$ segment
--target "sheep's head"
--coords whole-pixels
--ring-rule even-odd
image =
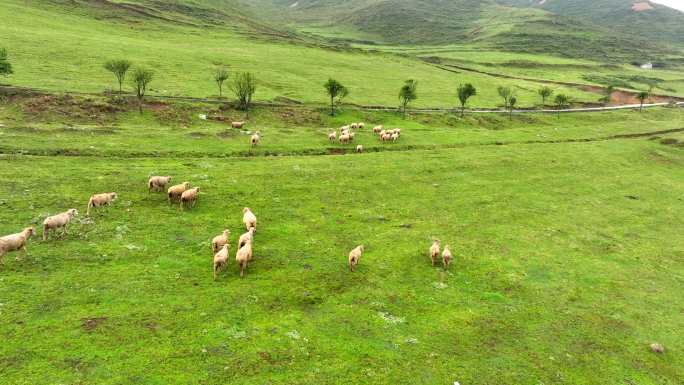
[[[230,230],[228,229],[224,229],[223,233],[224,235],[228,235],[230,234]]]
[[[78,214],[78,213],[77,209],[72,209],[74,208],[67,210],[67,214],[71,217],[77,216]]]
[[[35,228],[31,226],[31,227],[26,228],[24,231],[27,235],[29,237],[35,235]]]
[[[188,182],[183,182],[182,184],[186,189],[190,188],[191,184]]]
[[[365,246],[361,245],[359,246],[359,250],[363,252],[364,251],[364,247]]]
[[[172,177],[170,176],[166,176],[165,179],[167,183],[172,181]]]
[[[196,187],[195,189],[198,194],[200,191],[200,187]]]
[[[243,213],[246,213],[251,211],[250,208],[246,207],[244,208],[243,209]]]
[[[250,230],[249,228],[248,232],[253,235],[255,232],[255,227],[250,227]]]
[[[109,196],[111,200],[116,200],[118,197],[117,193],[113,192],[108,194],[110,195]]]

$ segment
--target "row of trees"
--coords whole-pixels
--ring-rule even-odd
[[[229,87],[234,93],[239,103],[239,108],[248,112],[251,105],[253,96],[256,91],[256,79],[252,73],[248,72],[237,73]],[[143,67],[138,67],[133,70],[130,80],[139,103],[139,110],[141,114],[145,95],[154,76],[154,72]],[[128,73],[134,65],[131,61],[122,59],[108,61],[104,64],[104,68],[115,76],[119,87],[119,93],[123,93],[123,87]],[[216,83],[219,90],[219,97],[222,97],[224,83],[230,79],[230,72],[225,68],[217,68],[213,74],[213,78]]]

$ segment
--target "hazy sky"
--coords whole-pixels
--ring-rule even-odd
[[[652,0],[654,3],[658,3],[666,5],[670,7],[678,9],[684,11],[684,0]]]

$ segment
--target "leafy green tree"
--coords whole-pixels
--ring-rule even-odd
[[[222,90],[223,84],[229,77],[229,73],[227,69],[225,68],[217,68],[215,71],[214,76],[214,80],[216,83],[218,87],[219,91],[219,98],[223,97],[222,96]]]
[[[239,108],[249,113],[249,108],[251,107],[252,99],[257,87],[256,83],[256,79],[252,73],[248,72],[244,72],[236,75],[231,86],[232,90],[239,102]]]
[[[640,106],[639,111],[641,112],[643,107],[644,101],[650,97],[650,93],[647,91],[641,91],[636,94],[636,98],[639,99],[640,103]]]
[[[0,75],[2,75],[7,76],[12,74],[13,70],[10,62],[9,62],[7,50],[3,48],[0,48]]]
[[[461,104],[461,117],[465,116],[464,115],[465,106],[469,98],[473,96],[477,95],[476,87],[469,83],[464,84],[459,84],[457,91],[459,100]]]
[[[547,86],[543,86],[537,91],[540,96],[541,96],[542,100],[542,106],[544,106],[546,102],[546,98],[547,99],[553,94],[553,90],[549,87]]]
[[[604,90],[604,96],[598,100],[607,105],[610,103],[612,99],[612,95],[615,91],[615,86],[611,84],[607,86]]]
[[[150,82],[152,81],[154,73],[151,70],[143,68],[136,68],[133,72],[131,80],[139,103],[139,111],[141,115],[143,112],[142,107],[145,95],[147,91]]]
[[[508,87],[498,86],[497,91],[499,95],[504,101],[504,109],[508,108],[509,101],[512,95],[512,90]]]
[[[562,108],[567,106],[569,102],[569,97],[564,94],[557,94],[554,100],[557,108],[558,119],[559,117],[560,119],[560,111]]]
[[[117,60],[109,60],[104,64],[104,68],[108,71],[113,73],[117,80],[119,85],[119,93],[123,92],[122,91],[122,86],[125,80],[126,74],[132,65],[130,61],[123,59]]]
[[[335,103],[339,104],[343,98],[347,96],[349,92],[347,88],[335,79],[329,78],[327,82],[324,85],[327,94],[330,98],[331,115],[335,115]]]
[[[413,100],[417,99],[417,80],[410,79],[405,81],[404,85],[401,88],[399,94],[399,98],[402,108],[403,113],[406,114],[407,105]]]
[[[509,109],[509,119],[512,120],[512,112],[517,102],[517,98],[516,97],[512,95],[509,99],[508,101]]]

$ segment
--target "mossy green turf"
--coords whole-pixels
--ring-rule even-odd
[[[14,253],[6,256],[0,270],[0,373],[5,384],[226,384],[474,384],[605,383],[678,384],[684,374],[681,298],[683,294],[684,154],[681,148],[642,138],[573,143],[520,143],[542,135],[589,138],[682,127],[682,110],[656,109],[639,114],[632,112],[535,117],[530,125],[521,118],[494,120],[500,130],[451,127],[427,116],[404,123],[402,143],[465,144],[461,147],[330,156],[214,157],[223,146],[230,153],[247,139],[188,140],[188,132],[218,130],[216,125],[202,122],[199,127],[162,127],[150,113],[140,118],[124,114],[111,122],[121,129],[92,141],[91,157],[0,155],[0,234],[8,234],[72,206],[82,211],[64,239],[30,239],[28,256],[16,262]],[[216,282],[212,281],[210,238],[230,227],[233,256],[244,206],[250,206],[259,218],[254,261],[242,280],[233,262]],[[166,203],[164,194],[148,194],[145,181],[151,174],[167,174],[203,187],[198,206],[184,213]],[[271,123],[262,144],[276,149],[328,147],[321,132],[295,124]],[[27,150],[49,146],[52,129],[15,136],[17,126],[47,124],[3,109],[2,142]],[[456,258],[449,273],[431,267],[426,253],[433,236],[450,245]],[[120,200],[84,221],[85,204],[91,193],[116,190]],[[359,243],[367,246],[357,273],[347,272],[347,252]],[[161,157],[129,157],[128,149],[153,148],[164,142],[172,152]],[[666,354],[653,354],[647,346],[656,340],[666,346]],[[496,146],[464,145],[490,141],[497,137],[512,144]],[[328,124],[361,118],[352,112],[346,112]],[[275,120],[268,112],[257,112],[254,119]],[[386,115],[364,115],[369,120],[390,120]],[[65,145],[64,138],[56,138],[54,148]],[[572,135],[555,134],[571,129]]]
[[[99,92],[117,88],[115,77],[102,68],[104,61],[115,58],[125,58],[156,71],[149,94],[205,97],[219,94],[212,78],[215,68],[222,65],[229,66],[231,72],[252,71],[258,80],[256,100],[271,100],[280,96],[313,103],[327,103],[323,83],[332,76],[351,89],[346,102],[374,105],[398,106],[398,90],[407,78],[419,80],[419,98],[413,106],[451,107],[457,105],[456,89],[459,83],[473,82],[479,94],[471,100],[471,106],[494,107],[502,103],[495,90],[499,85],[512,87],[518,96],[518,105],[522,107],[538,104],[536,92],[541,83],[505,79],[469,72],[449,72],[412,58],[344,49],[334,50],[293,43],[286,40],[269,40],[249,38],[226,27],[201,28],[164,23],[151,19],[135,23],[115,19],[97,20],[84,9],[70,9],[46,3],[9,0],[0,5],[0,19],[13,21],[0,24],[1,45],[8,49],[16,73],[2,82],[60,92],[67,91]],[[570,88],[562,88],[557,92],[566,92],[576,101],[596,101],[596,94]]]

